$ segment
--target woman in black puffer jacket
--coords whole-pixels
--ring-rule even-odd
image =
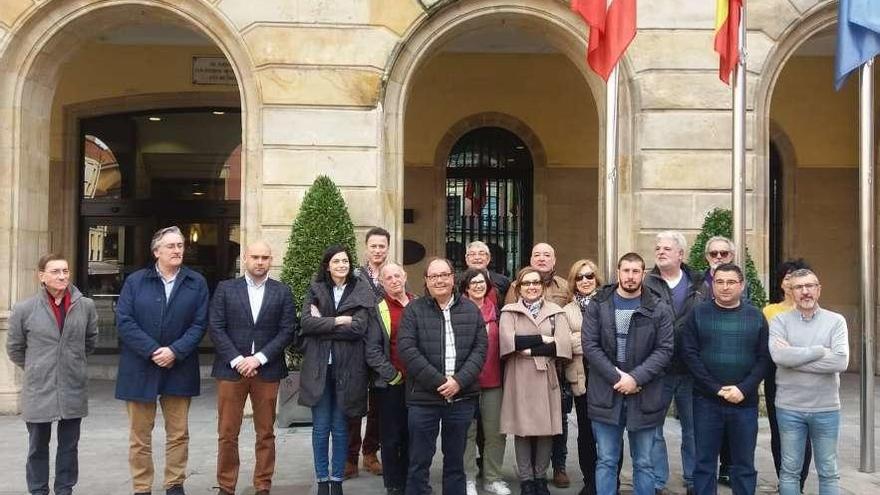
[[[313,455],[319,495],[341,495],[347,451],[348,418],[362,416],[366,413],[368,382],[368,374],[364,354],[364,341],[369,321],[369,310],[374,307],[376,298],[370,287],[353,276],[349,254],[343,246],[336,245],[328,248],[323,254],[320,268],[306,295],[303,306],[301,326],[303,359],[299,403],[312,408],[313,422]],[[332,460],[328,455],[332,435]]]

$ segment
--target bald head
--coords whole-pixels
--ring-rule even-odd
[[[252,279],[260,281],[267,277],[269,269],[272,263],[272,257],[271,248],[268,243],[262,240],[258,240],[248,245],[242,258],[247,273]]]
[[[552,272],[555,268],[556,261],[554,248],[550,245],[546,243],[538,243],[533,247],[530,260],[530,265],[541,273],[544,274]]]

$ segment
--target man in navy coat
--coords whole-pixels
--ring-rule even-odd
[[[238,440],[246,399],[250,395],[256,438],[255,448],[256,460],[253,483],[257,495],[269,495],[275,463],[275,445],[274,424],[279,383],[287,374],[283,351],[293,338],[296,325],[296,312],[291,291],[285,284],[269,278],[268,273],[272,263],[271,247],[261,240],[248,246],[243,256],[245,273],[243,277],[221,282],[217,287],[210,306],[209,321],[209,333],[215,345],[215,358],[212,374],[217,380],[218,434],[217,481],[220,489],[218,495],[234,495],[238,478],[239,464]]]
[[[183,495],[188,451],[188,414],[191,397],[200,395],[198,345],[206,331],[209,293],[204,277],[183,265],[184,239],[179,227],[173,226],[158,230],[153,237],[151,247],[156,263],[133,273],[126,279],[117,304],[117,327],[121,345],[115,397],[126,401],[130,425],[130,442],[129,461],[134,492],[138,495],[151,493],[154,471],[152,457],[151,435],[155,419],[157,398],[162,408],[166,433],[166,461],[164,480],[166,495]]]

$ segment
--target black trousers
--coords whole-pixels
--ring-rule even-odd
[[[436,449],[438,435],[441,436],[441,446],[443,454],[443,468],[442,495],[464,495],[466,491],[466,479],[463,460],[466,443],[467,431],[474,418],[476,402],[472,397],[443,405],[422,406],[410,405],[408,409],[408,417],[410,448],[410,460],[405,495],[430,495],[430,469]]]
[[[80,436],[81,417],[73,419],[62,419],[57,422],[57,447],[55,461],[55,473],[54,494],[59,495],[70,495],[78,479],[78,443]],[[29,492],[33,495],[49,495],[49,447],[53,422],[37,423],[26,422],[29,438],[28,454],[26,464],[26,480]]]
[[[587,399],[586,394],[573,398],[577,420],[578,430],[577,444],[578,446],[578,457],[580,469],[582,473],[587,495],[596,495],[595,475],[597,458],[597,448],[592,429],[592,424],[587,413]],[[623,465],[620,461],[618,470]]]
[[[409,440],[408,431],[408,416],[405,398],[405,385],[402,383],[397,385],[391,385],[383,389],[375,389],[376,403],[379,409],[379,436],[381,448],[380,452],[383,466],[383,481],[386,489],[394,488],[405,489],[409,462],[408,445]]]

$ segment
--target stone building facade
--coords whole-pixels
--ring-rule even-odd
[[[457,144],[472,131],[491,126],[512,133],[529,152],[526,195],[505,200],[524,205],[523,244],[546,240],[558,247],[560,272],[578,257],[603,258],[604,83],[585,66],[586,26],[561,0],[6,0],[0,3],[0,246],[0,336],[3,344],[11,304],[35,290],[34,266],[41,252],[66,252],[76,264],[83,258],[83,209],[80,203],[82,122],[101,115],[162,109],[231,108],[240,119],[240,144],[234,159],[241,176],[233,196],[240,209],[233,228],[238,244],[264,237],[282,254],[290,225],[307,188],[318,174],[328,174],[340,185],[359,234],[378,224],[393,232],[392,256],[402,260],[405,239],[420,244],[428,254],[442,254],[449,247],[447,166]],[[775,260],[793,256],[808,257],[822,277],[827,304],[845,313],[851,322],[853,347],[858,346],[857,225],[857,138],[855,88],[851,82],[840,94],[831,91],[831,70],[837,2],[829,0],[752,0],[748,6],[747,224],[749,248],[766,283]],[[717,76],[717,57],[712,49],[715,3],[703,0],[654,0],[640,3],[637,35],[621,65],[619,226],[619,250],[650,253],[656,231],[680,229],[693,239],[709,209],[730,206],[731,93]],[[226,58],[236,81],[226,85],[196,85],[190,61],[195,57]],[[0,360],[0,411],[18,410],[18,373],[3,356]],[[420,273],[422,263],[413,260],[410,273]]]

